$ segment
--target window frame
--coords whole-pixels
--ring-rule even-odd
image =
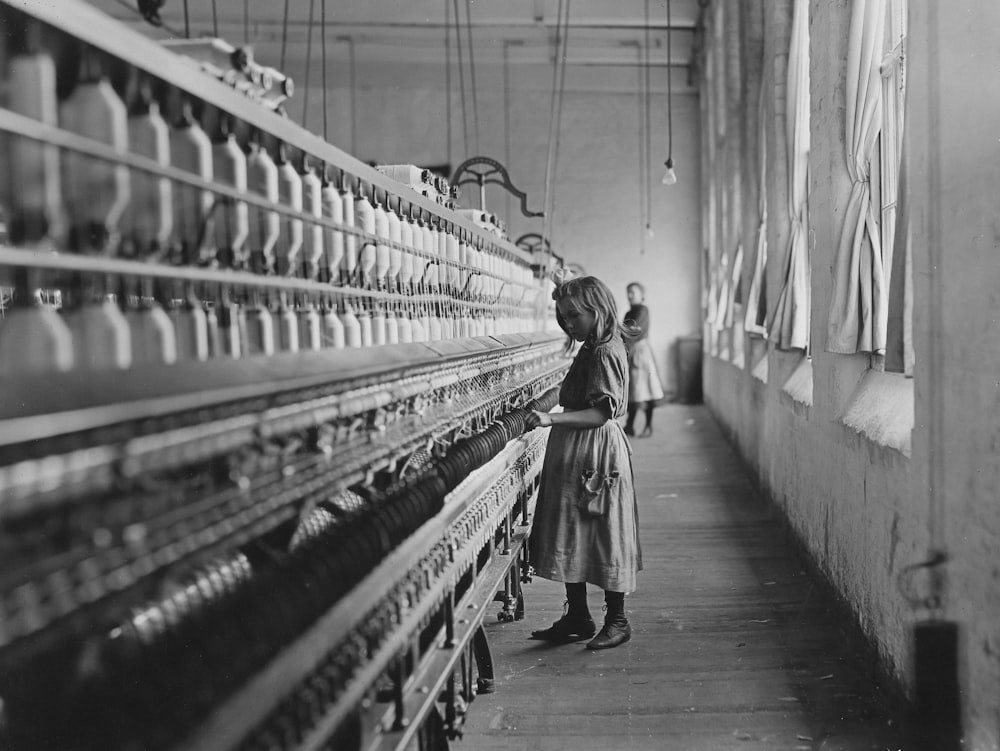
[[[872,166],[872,200],[878,202],[881,245],[886,295],[891,287],[892,255],[894,250],[900,167],[903,147],[904,114],[906,74],[907,0],[886,0],[886,18],[884,38],[884,53],[880,66],[882,85],[882,123],[877,145],[879,159]],[[872,369],[884,370],[885,358],[884,353],[872,353]]]

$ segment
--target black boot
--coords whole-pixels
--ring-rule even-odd
[[[586,583],[569,583],[565,584],[568,608],[566,613],[550,627],[546,629],[532,632],[531,639],[555,642],[573,641],[592,637],[597,631],[595,622],[592,618],[587,604]]]
[[[624,592],[605,591],[605,595],[607,611],[604,624],[601,630],[587,645],[587,649],[606,649],[616,647],[630,640],[631,636],[631,627],[625,615],[624,608]]]

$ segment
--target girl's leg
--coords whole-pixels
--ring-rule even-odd
[[[642,432],[642,436],[650,436],[653,432],[652,423],[653,413],[655,405],[654,401],[650,400],[645,403],[644,411],[645,417],[645,426]]]
[[[625,614],[623,592],[605,591],[606,612],[605,621],[601,630],[587,645],[587,649],[604,649],[616,647],[630,640],[631,634],[631,627]]]
[[[629,402],[627,409],[627,419],[624,431],[626,435],[631,436],[635,435],[634,424],[639,408],[639,403],[635,402]]]
[[[568,611],[567,616],[581,620],[591,619],[591,615],[588,606],[586,584],[584,581],[577,583],[569,583],[565,584],[565,588],[567,596]]]
[[[591,616],[587,602],[586,582],[565,583],[568,611],[548,629],[532,632],[531,638],[548,641],[572,641],[578,639],[591,638],[596,632],[596,625]]]

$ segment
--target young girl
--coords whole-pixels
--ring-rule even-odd
[[[565,583],[569,611],[548,629],[533,632],[532,638],[550,641],[567,641],[593,637],[586,648],[603,650],[629,641],[632,632],[624,609],[624,593],[635,590],[637,573],[642,568],[630,447],[617,420],[626,412],[629,372],[624,338],[635,334],[631,329],[618,323],[615,300],[606,285],[594,277],[581,277],[561,283],[552,294],[557,304],[557,322],[572,340],[583,343],[561,386],[559,402],[565,411],[558,413],[531,412],[526,421],[529,428],[552,426],[547,445],[530,542],[532,564],[537,575]],[[588,609],[586,588],[588,582],[604,588],[607,611],[603,627],[599,633]]]
[[[634,426],[636,416],[640,408],[644,408],[645,424],[640,437],[651,436],[653,431],[652,425],[655,403],[664,396],[653,352],[648,339],[649,323],[649,310],[644,304],[644,288],[639,282],[632,282],[627,287],[627,295],[631,308],[625,313],[625,321],[638,328],[638,335],[628,342],[630,369],[630,380],[627,421],[625,427],[625,434],[631,436],[635,435]]]

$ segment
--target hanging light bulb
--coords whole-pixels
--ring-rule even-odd
[[[647,221],[646,228],[646,233],[648,238],[652,239],[656,236],[655,235],[654,231],[651,226]]]
[[[663,185],[670,186],[677,183],[672,156],[672,75],[669,66],[667,72],[667,120],[668,142],[668,155],[665,165],[665,171],[661,181]],[[668,64],[672,62],[671,39],[671,2],[666,0],[667,38],[667,56]]]
[[[673,161],[672,157],[669,157],[665,163],[665,171],[661,181],[663,185],[674,185],[677,181],[677,177],[674,170]]]

